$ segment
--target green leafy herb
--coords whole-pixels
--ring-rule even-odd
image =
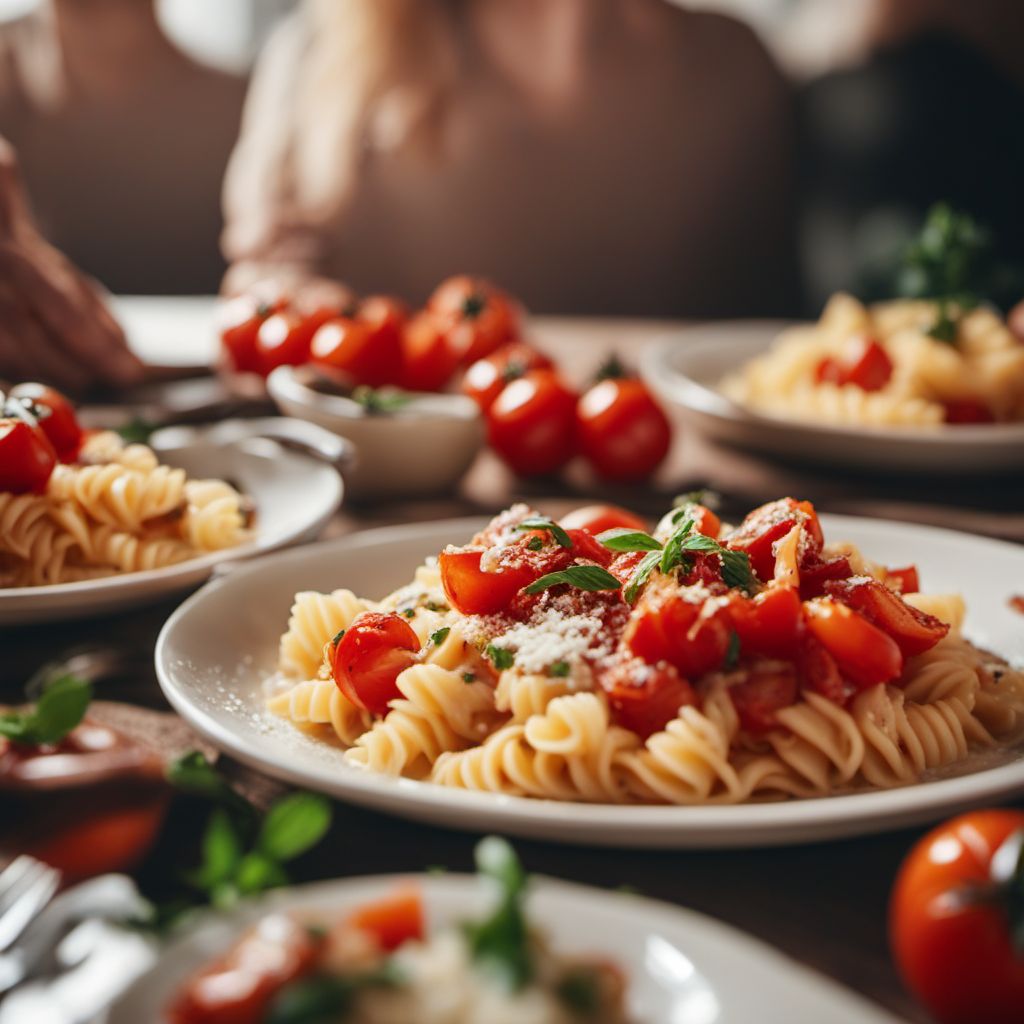
[[[646,583],[654,569],[658,566],[662,556],[661,550],[656,550],[648,553],[637,565],[630,577],[623,594],[624,598],[629,604],[633,604],[637,599],[640,590]]]
[[[952,344],[956,343],[958,330],[958,320],[954,318],[950,303],[941,299],[938,303],[938,310],[936,319],[926,332],[929,336],[941,341]]]
[[[722,577],[727,586],[744,590],[748,593],[754,589],[754,577],[748,553],[720,548],[719,552],[722,566]]]
[[[614,528],[601,533],[596,538],[602,545],[612,551],[623,552],[656,551],[661,549],[662,545],[653,537],[646,533],[626,528]]]
[[[341,629],[333,637],[331,642],[332,646],[336,647],[344,636],[346,632],[346,629]]]
[[[258,817],[258,813],[253,805],[234,790],[199,751],[192,751],[179,758],[168,767],[166,775],[168,782],[180,791],[209,800],[230,812],[236,824],[241,824],[245,830],[254,825]]]
[[[126,443],[148,444],[158,426],[140,417],[135,416],[116,430],[122,440]]]
[[[476,679],[476,675],[472,672],[465,672],[462,676],[463,682],[467,684],[473,683]]]
[[[375,970],[345,977],[334,975],[316,975],[289,984],[274,997],[263,1020],[268,1024],[324,1024],[346,1018],[356,997],[362,991],[372,988],[391,988],[401,983],[401,975],[395,963],[389,960],[381,967]]]
[[[535,552],[543,549],[543,543],[539,537],[532,537],[527,543],[527,548],[530,550]]]
[[[351,397],[357,403],[370,415],[388,414],[396,411],[407,405],[411,400],[411,396],[401,392],[387,392],[375,389],[365,385],[361,385],[353,390]]]
[[[659,563],[660,572],[667,574],[683,563],[684,557],[682,553],[684,541],[688,538],[695,521],[691,518],[685,518],[669,537],[664,545]]]
[[[284,862],[295,858],[319,842],[330,828],[331,812],[329,803],[320,796],[303,792],[297,792],[284,797],[276,802],[269,810],[263,822],[257,842],[257,850],[274,861]]]
[[[506,648],[490,643],[485,649],[485,654],[498,670],[503,670],[512,667],[514,660],[514,652]]]
[[[439,646],[444,643],[450,633],[451,628],[447,626],[439,628],[430,635],[430,640],[435,646]]]
[[[414,617],[416,613],[416,607],[408,607],[401,611],[402,615],[410,619]]]
[[[472,958],[479,966],[493,973],[511,991],[521,990],[534,975],[527,924],[523,906],[527,877],[512,848],[505,840],[491,836],[481,841],[476,848],[477,872],[497,882],[499,897],[496,907],[487,918],[464,926]]]
[[[737,632],[733,631],[730,634],[723,665],[726,670],[730,670],[736,667],[739,659],[741,643]]]
[[[92,698],[92,686],[86,681],[69,674],[57,677],[50,682],[33,707],[26,711],[0,714],[0,735],[20,743],[34,745],[44,745],[58,743],[81,722]]]
[[[675,522],[685,514],[688,508],[695,505],[701,505],[712,510],[717,510],[721,505],[721,495],[715,491],[707,488],[701,488],[678,495],[673,500]]]
[[[604,568],[596,565],[572,565],[563,570],[544,575],[526,587],[525,592],[533,595],[556,585],[567,584],[582,590],[589,591],[618,590],[621,585],[619,580]]]
[[[551,663],[548,672],[550,676],[558,678],[567,677],[570,673],[570,666],[568,662],[562,661]]]
[[[555,989],[557,997],[572,1013],[591,1017],[600,1009],[601,997],[599,977],[594,969],[583,965],[569,970],[558,982]]]
[[[565,548],[573,548],[573,543],[569,535],[563,527],[551,520],[543,517],[529,517],[514,528],[518,531],[537,530],[549,532],[558,545]]]

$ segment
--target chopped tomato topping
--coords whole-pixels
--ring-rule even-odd
[[[949,626],[938,619],[915,608],[903,601],[901,597],[885,585],[870,577],[856,577],[848,580],[834,581],[826,585],[826,592],[832,597],[855,610],[890,636],[896,643],[905,658],[931,650],[949,631]]]
[[[914,593],[919,592],[920,586],[917,568],[911,565],[906,567],[886,569],[886,583],[894,584],[901,594]]]
[[[743,654],[774,658],[789,658],[794,655],[798,643],[801,620],[801,599],[794,588],[777,586],[770,587],[751,599],[737,593],[732,596],[728,612],[730,620],[740,642],[740,649]]]
[[[836,661],[815,636],[806,630],[801,636],[795,659],[798,676],[802,688],[817,693],[838,704],[844,705],[855,689],[843,679]]]
[[[585,529],[595,536],[608,530],[619,528],[624,528],[639,531],[647,531],[647,525],[643,519],[622,507],[611,505],[589,505],[573,510],[561,519],[561,525],[567,529]]]
[[[533,569],[527,565],[503,568],[494,572],[485,572],[481,567],[482,551],[471,549],[448,549],[439,555],[440,574],[445,593],[452,606],[461,613],[483,615],[496,613],[507,607],[519,590],[536,578]]]
[[[707,507],[700,504],[692,504],[688,510],[688,514],[694,521],[693,531],[715,539],[719,537],[721,530],[721,521],[717,514]]]
[[[345,920],[345,925],[372,935],[381,949],[388,952],[394,951],[408,941],[423,939],[425,934],[425,916],[421,893],[417,887],[411,884],[402,887],[390,895],[356,910]]]
[[[729,687],[728,691],[744,729],[754,733],[764,733],[777,725],[776,712],[793,704],[796,699],[798,687],[795,669],[790,665],[773,666],[769,664],[755,667],[744,681]]]
[[[875,339],[863,336],[855,336],[849,340],[841,357],[837,359],[830,357],[820,361],[816,371],[817,383],[830,383],[839,386],[854,385],[866,391],[878,391],[888,383],[893,373],[893,364],[885,350]]]
[[[844,677],[860,688],[865,688],[897,679],[903,668],[903,656],[898,645],[891,637],[850,607],[828,597],[822,597],[804,604],[806,626],[836,661]]]
[[[626,662],[601,677],[601,685],[607,694],[613,718],[617,724],[632,731],[645,738],[663,729],[667,723],[676,717],[681,707],[698,703],[696,693],[686,679],[682,678],[674,667],[663,662],[656,665],[637,665]]]
[[[799,567],[800,595],[805,600],[820,596],[825,592],[826,585],[829,581],[848,578],[853,574],[849,559],[844,556],[828,559],[813,556]]]
[[[396,681],[399,674],[415,662],[421,643],[406,619],[394,613],[363,612],[355,619],[335,645],[332,666],[334,679],[340,690],[357,706],[377,715],[386,714],[390,701],[400,696]]]
[[[707,614],[702,600],[688,600],[684,595],[659,593],[648,599],[646,593],[635,611],[623,634],[623,642],[633,654],[652,665],[664,660],[675,667],[683,676],[695,679],[722,666],[729,645],[730,627],[727,613],[723,607]]]
[[[726,540],[726,546],[733,550],[746,552],[750,558],[753,570],[762,581],[768,581],[774,578],[775,562],[774,544],[789,533],[793,526],[799,523],[804,531],[803,550],[806,557],[819,553],[823,546],[823,537],[819,521],[813,506],[810,502],[796,500],[790,497],[781,499],[764,505],[750,513],[739,526]]]

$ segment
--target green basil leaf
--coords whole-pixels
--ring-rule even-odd
[[[748,553],[722,548],[720,552],[722,567],[722,579],[729,587],[741,589],[750,592],[754,587],[754,578]]]
[[[169,783],[182,792],[207,799],[228,809],[236,819],[252,828],[258,813],[251,803],[237,793],[223,778],[200,751],[192,751],[177,759],[168,767],[166,775]]]
[[[691,518],[686,518],[673,532],[664,545],[659,563],[660,572],[667,574],[683,562],[682,545],[684,540],[691,532],[695,521]]]
[[[211,816],[204,832],[202,843],[202,863],[199,869],[192,874],[192,882],[196,887],[209,891],[233,879],[242,859],[242,850],[241,841],[227,813],[221,809],[216,809]]]
[[[525,593],[534,594],[554,586],[565,584],[587,591],[618,590],[621,585],[618,579],[605,569],[596,565],[572,565],[563,570],[543,576],[526,587]]]
[[[24,742],[40,745],[56,743],[73,730],[82,720],[92,698],[92,686],[87,682],[72,675],[64,675],[53,680],[39,698],[33,710],[19,715],[5,716],[0,729],[0,733]]]
[[[560,678],[568,677],[570,673],[571,667],[568,662],[563,661],[559,661],[551,664],[548,670],[548,674],[553,677]]]
[[[558,545],[565,548],[573,548],[573,543],[570,537],[563,527],[551,520],[543,517],[529,517],[515,527],[516,531],[540,530],[549,532]]]
[[[657,551],[663,547],[655,538],[641,531],[632,530],[628,528],[615,528],[603,532],[596,537],[597,541],[610,550],[620,552]]]
[[[245,854],[238,866],[235,883],[240,893],[246,895],[262,892],[269,889],[287,885],[289,881],[288,876],[277,861],[258,852]]]
[[[691,534],[683,538],[680,543],[681,550],[708,552],[721,552],[722,546],[714,539],[698,533],[699,534]]]
[[[662,558],[662,551],[651,551],[638,564],[631,575],[624,591],[624,599],[630,604],[635,603],[641,589],[647,581],[651,574]]]
[[[514,652],[506,648],[491,643],[487,645],[484,653],[496,668],[500,670],[511,668],[514,662]]]
[[[275,861],[284,862],[298,856],[319,842],[327,832],[331,824],[332,814],[330,803],[322,796],[298,791],[277,801],[269,810],[261,828],[257,844],[258,851]]]
[[[430,640],[435,646],[439,646],[444,643],[450,633],[451,627],[446,626],[437,630],[430,635]]]
[[[31,714],[16,712],[8,712],[0,716],[0,735],[12,740],[21,742],[26,740],[30,733]]]

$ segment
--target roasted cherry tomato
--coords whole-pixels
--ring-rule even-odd
[[[1024,958],[1012,937],[1021,932],[1021,840],[1024,835],[1024,813],[1013,810],[983,810],[962,815],[935,829],[918,842],[904,862],[897,877],[889,906],[889,935],[895,959],[905,983],[943,1024],[1015,1024],[1021,1020],[1024,1003]]]
[[[830,581],[846,579],[852,575],[852,568],[848,558],[844,556],[823,559],[818,555],[812,554],[805,558],[799,568],[799,578],[800,596],[805,600],[820,596],[826,592],[826,586]]]
[[[623,634],[623,641],[632,653],[652,666],[664,660],[673,665],[684,678],[695,679],[722,666],[729,645],[730,627],[726,612],[722,608],[709,616],[703,616],[704,600],[691,601],[678,594],[658,594],[649,599],[645,592]]]
[[[406,885],[384,898],[355,910],[344,922],[344,927],[352,927],[372,936],[381,950],[393,952],[409,940],[423,940],[425,933],[425,916],[420,890],[412,885]]]
[[[312,931],[289,915],[274,914],[265,917],[239,940],[226,955],[201,971],[189,980],[165,1012],[168,1024],[262,1024],[277,993],[290,983],[310,973],[314,968],[321,944]]]
[[[695,503],[687,506],[686,517],[691,518],[693,522],[692,531],[716,539],[720,536],[721,528],[721,521],[718,515],[705,505]]]
[[[737,529],[730,534],[725,543],[730,549],[746,552],[750,558],[753,570],[762,581],[770,581],[774,578],[775,564],[774,544],[785,536],[797,523],[801,524],[805,534],[803,547],[806,556],[816,555],[821,551],[824,542],[820,524],[813,506],[810,502],[800,501],[788,497],[767,504],[749,513]]]
[[[678,715],[680,707],[697,704],[696,693],[687,680],[681,677],[673,666],[663,663],[655,665],[638,665],[627,662],[602,676],[601,684],[607,695],[612,716],[617,724],[632,731],[645,738],[661,730]]]
[[[776,712],[795,703],[798,690],[797,676],[791,665],[780,666],[764,665],[753,667],[744,681],[729,687],[728,692],[744,729],[754,733],[764,733],[777,725]]]
[[[912,566],[886,569],[886,582],[895,585],[901,594],[916,593],[920,590],[919,576],[916,566]]]
[[[969,400],[959,400],[943,402],[944,412],[944,419],[946,423],[957,425],[986,424],[995,422],[995,416],[985,404],[979,401]]]
[[[30,422],[32,418],[28,416],[24,419],[20,418],[0,419],[0,490],[15,493],[40,493],[44,491],[58,459],[53,447],[44,433]]]
[[[854,609],[890,636],[896,643],[905,658],[920,654],[930,649],[948,634],[950,626],[933,616],[925,613],[904,602],[899,595],[878,581],[867,577],[858,577],[852,579],[832,582],[826,585],[826,594]]]
[[[268,317],[286,308],[287,304],[284,300],[265,301],[253,295],[243,295],[230,300],[222,307],[218,316],[221,328],[220,334],[222,347],[231,368],[239,372],[262,373],[262,362],[257,346],[257,337],[261,326]]]
[[[891,637],[848,606],[826,596],[804,603],[804,614],[807,627],[836,661],[843,675],[861,689],[896,679],[902,671],[903,659],[899,646]]]
[[[442,583],[446,596],[454,608],[464,614],[492,614],[506,608],[521,588],[536,579],[534,569],[528,565],[501,568],[493,572],[486,572],[481,569],[482,551],[470,549],[466,550],[448,549],[439,554],[439,564]]]
[[[516,339],[519,331],[519,315],[515,304],[501,291],[485,280],[462,275],[450,278],[441,284],[430,297],[428,307],[444,327],[449,343],[463,365],[468,365],[493,352],[501,346]]]
[[[320,327],[313,337],[310,351],[311,359],[314,363],[330,371],[341,372],[355,383],[376,387],[393,382],[401,375],[401,341],[389,330],[379,333],[369,324],[360,319],[337,317]]]
[[[729,618],[739,640],[741,655],[786,659],[793,657],[799,640],[802,605],[799,594],[792,587],[776,586],[769,587],[751,599],[737,593],[730,596]]]
[[[333,677],[340,690],[357,706],[377,715],[385,715],[390,701],[400,696],[396,683],[397,676],[415,662],[420,646],[419,639],[405,618],[393,613],[364,612],[356,618],[335,645],[332,662]]]
[[[580,399],[577,408],[577,428],[580,448],[601,478],[619,481],[641,480],[649,477],[665,458],[671,444],[671,424],[642,381],[633,377],[602,380],[588,390]]]
[[[854,691],[854,687],[842,677],[837,662],[812,633],[804,629],[800,637],[795,657],[795,663],[801,687],[819,694],[839,705],[845,704]]]
[[[457,368],[458,357],[449,344],[444,330],[435,317],[428,312],[422,312],[411,319],[405,326],[402,337],[402,370],[399,384],[407,390],[424,392],[439,391],[443,389]]]
[[[848,341],[841,357],[824,359],[817,367],[816,378],[819,383],[831,383],[839,386],[854,385],[866,391],[880,390],[887,384],[893,374],[893,364],[885,350],[875,339],[864,336],[855,336]]]
[[[578,508],[570,512],[560,520],[562,526],[567,529],[581,529],[586,530],[595,536],[608,530],[624,528],[641,532],[646,532],[648,528],[647,523],[637,515],[621,507],[612,505],[590,505]]]
[[[554,365],[549,358],[525,343],[518,342],[503,346],[488,356],[473,363],[467,370],[462,383],[462,390],[468,396],[474,399],[484,412],[488,411],[495,400],[506,385],[535,369],[551,369]]]
[[[74,461],[78,454],[84,434],[75,414],[74,408],[67,398],[54,389],[37,383],[24,383],[12,388],[11,397],[30,404],[30,413],[38,420],[38,425],[52,445],[59,459],[63,462]]]
[[[574,429],[576,397],[550,370],[535,370],[506,386],[492,405],[488,417],[488,436],[491,445],[501,458],[517,473],[524,476],[549,474],[559,469],[569,460],[575,449]]]
[[[290,309],[270,315],[259,327],[256,340],[258,370],[265,376],[280,365],[301,365],[309,361],[311,340],[319,327],[334,315],[329,311],[319,311],[304,317]]]

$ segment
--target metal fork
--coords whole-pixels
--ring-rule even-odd
[[[12,861],[0,874],[0,954],[12,947],[35,917],[50,901],[59,887],[61,876],[59,872],[31,856],[21,855]]]

